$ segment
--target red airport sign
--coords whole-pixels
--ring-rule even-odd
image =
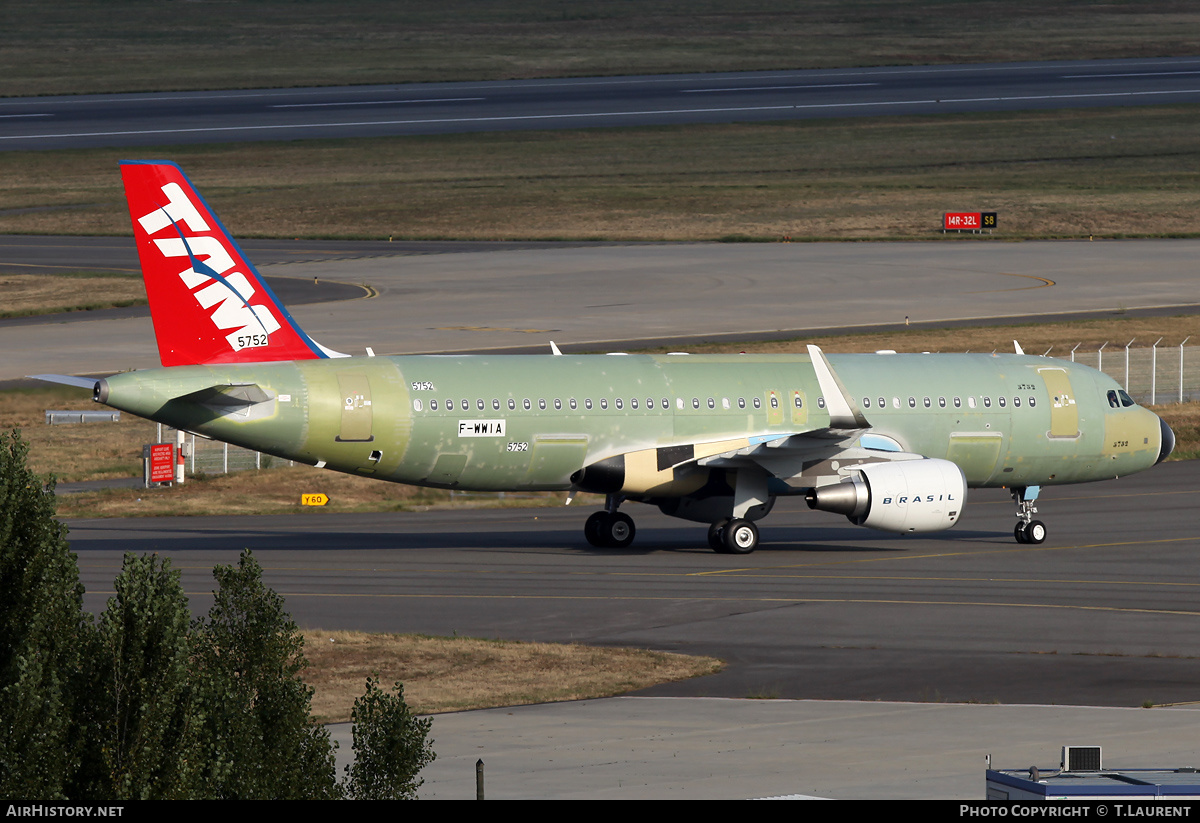
[[[173,482],[175,478],[175,444],[155,444],[148,447],[150,464],[149,477],[150,482]]]
[[[946,212],[943,217],[943,230],[976,231],[984,229],[994,229],[997,224],[997,212]]]

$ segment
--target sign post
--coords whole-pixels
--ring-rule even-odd
[[[143,445],[144,474],[144,484],[147,489],[153,483],[171,483],[175,481],[176,461],[176,448],[174,444],[168,443]]]

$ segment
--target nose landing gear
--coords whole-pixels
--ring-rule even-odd
[[[584,534],[588,544],[598,548],[624,548],[630,546],[636,534],[636,528],[632,519],[627,515],[616,510],[623,498],[615,495],[608,495],[606,502],[606,507],[604,511],[595,512],[585,521]]]
[[[1018,521],[1014,529],[1014,536],[1017,542],[1023,544],[1040,544],[1044,542],[1047,532],[1046,526],[1042,521],[1033,519],[1033,515],[1037,513],[1035,503],[1040,491],[1040,486],[1014,487],[1010,491],[1012,497],[1018,508],[1016,515]]]

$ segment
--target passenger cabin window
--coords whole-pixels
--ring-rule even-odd
[[[878,404],[879,408],[883,409],[886,405],[884,397],[878,397]],[[797,407],[799,407],[799,398],[797,398]]]
[[[452,411],[454,408],[454,401],[451,399],[446,399],[446,407],[448,411]]]
[[[715,402],[714,398],[710,397],[707,400],[707,405],[710,410],[715,409]]]
[[[539,398],[538,405],[540,410],[546,410],[546,403],[545,399]]]
[[[869,397],[864,397],[863,400],[863,404],[864,408],[870,408],[871,406],[871,402]]]
[[[698,398],[693,398],[692,401],[692,405],[693,409],[699,409],[700,407],[700,403]]]
[[[422,411],[423,405],[420,398],[414,400],[413,404],[414,410],[418,412]]]
[[[911,396],[908,399],[908,404],[910,408],[916,408],[917,402],[915,397]]]
[[[1036,405],[1036,398],[1032,396],[1031,395],[1028,399],[1029,406],[1032,408]]]
[[[529,411],[531,408],[531,400],[527,398],[523,400],[523,406],[524,410]]]
[[[608,404],[607,398],[600,398],[600,406],[602,410],[607,410]]]
[[[615,407],[618,409],[623,409],[623,402],[622,398],[615,398]]]
[[[899,397],[894,396],[892,401],[893,409],[901,409],[901,402]]]
[[[515,410],[516,406],[515,399],[509,397],[508,402],[508,410]]]
[[[946,398],[943,396],[938,399],[940,409],[941,408],[946,408],[947,403]]]
[[[555,397],[554,402],[554,406],[556,410],[561,410],[562,406],[561,399]]]
[[[591,410],[593,406],[591,398],[586,398],[584,402],[586,410]]]
[[[480,412],[485,410],[485,404],[483,399],[479,398],[477,401],[477,408]]]
[[[1019,397],[1015,396],[1013,399],[1013,403],[1014,407],[1020,407],[1021,405],[1021,401]]]
[[[776,410],[779,406],[779,401],[778,397],[773,393],[770,397],[771,407]]]
[[[632,409],[637,409],[638,407],[638,400],[635,398],[631,398],[630,403],[631,410]]]
[[[437,410],[438,406],[436,399],[431,399],[430,404],[430,406],[431,410]]]
[[[956,396],[953,399],[953,404],[955,408],[961,408],[962,403],[960,397]]]
[[[492,401],[492,408],[497,411],[500,410],[500,403],[499,399],[493,398]]]
[[[569,399],[569,405],[571,410],[577,410],[577,400],[573,397]]]
[[[646,409],[654,409],[654,399],[647,397],[646,400]]]
[[[826,405],[824,396],[820,396],[817,400],[817,404],[819,409],[825,409]]]
[[[753,405],[755,409],[761,409],[761,402],[760,398],[756,397],[753,400]]]
[[[738,407],[741,409],[745,409],[746,405],[744,397],[738,397]]]
[[[932,404],[930,397],[923,397],[923,404],[925,408],[931,408]]]
[[[989,409],[992,405],[990,396],[985,396],[983,399],[984,406]]]
[[[998,403],[999,407],[1004,408],[1006,405],[1006,399],[1002,396],[1001,395],[998,399]]]

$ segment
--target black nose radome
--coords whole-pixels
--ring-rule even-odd
[[[1160,417],[1161,443],[1159,456],[1155,464],[1160,463],[1168,457],[1172,452],[1175,446],[1175,436],[1171,428]]]

